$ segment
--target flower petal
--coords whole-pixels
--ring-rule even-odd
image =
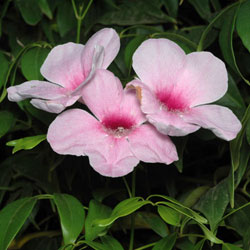
[[[8,100],[16,102],[21,101],[28,98],[33,98],[52,99],[56,99],[65,96],[65,89],[60,86],[44,81],[39,81],[34,80],[26,82],[25,82],[19,85],[10,87],[7,89],[8,95]]]
[[[91,70],[92,66],[94,51],[96,46],[102,46],[104,49],[104,56],[102,64],[98,67],[101,68],[106,69],[114,59],[118,53],[120,46],[120,40],[118,35],[114,29],[110,28],[104,28],[94,34],[88,41],[85,46],[82,59],[83,67],[84,67],[85,77],[88,75]]]
[[[74,104],[80,97],[81,96],[64,96],[64,97],[53,100],[46,100],[36,99],[32,99],[30,103],[35,107],[42,110],[53,113],[58,113],[62,112],[65,108]]]
[[[85,85],[82,90],[82,97],[84,102],[88,107],[95,115],[97,117],[101,120],[107,114],[118,111],[123,95],[123,90],[122,85],[118,78],[116,77],[110,71],[100,69],[96,71],[96,72],[90,83]]]
[[[178,160],[178,157],[175,145],[172,142],[168,136],[160,134],[152,125],[146,124],[141,126],[128,136],[129,144],[130,142],[132,152],[134,153],[136,157],[142,161],[147,162],[158,162],[168,164],[172,163],[174,161]]]
[[[83,68],[82,59],[84,47],[83,45],[70,42],[65,44],[54,47],[48,55],[40,70],[42,75],[48,80],[55,83],[59,84],[69,90],[75,89],[79,84],[83,82],[85,78],[83,72]]]
[[[195,124],[189,123],[183,120],[183,115],[178,113],[165,111],[166,110],[162,110],[157,113],[148,115],[146,115],[146,116],[149,122],[154,125],[159,132],[166,135],[175,136],[184,136],[188,134],[192,133],[196,131],[200,128],[200,126]]]
[[[161,89],[167,86],[175,84],[176,80],[176,76],[178,75],[180,70],[184,65],[186,56],[183,50],[175,43],[167,39],[148,39],[140,45],[133,55],[133,67],[140,80],[150,87],[150,89],[156,91],[158,87]]]
[[[58,153],[63,155],[67,154],[80,156],[81,155],[85,155],[84,150],[87,144],[91,142],[92,144],[96,140],[101,140],[100,138],[103,134],[100,129],[100,124],[95,118],[85,111],[78,109],[70,109],[57,116],[57,117],[51,124],[48,130],[47,139],[51,146],[54,151]]]
[[[209,52],[194,52],[186,55],[186,62],[185,66],[183,70],[177,74],[177,82],[176,89],[177,93],[182,93],[188,101],[191,107],[202,104],[210,103],[216,101],[224,95],[227,90],[228,83],[227,82],[228,79],[226,70],[225,65],[221,60]]]
[[[90,144],[85,151],[88,156],[89,156],[89,160],[91,165],[96,171],[105,176],[114,177],[118,177],[123,176],[131,172],[134,168],[139,162],[139,161],[134,155],[131,151],[129,143],[125,137],[121,138],[115,138],[112,136],[106,136],[102,140],[95,144]]]
[[[241,128],[241,124],[237,117],[235,116],[231,110],[225,107],[217,105],[202,105],[204,106],[199,106],[192,109],[188,115],[184,116],[185,121],[194,124],[196,124],[204,128],[212,130],[213,133],[217,136],[225,140],[229,141],[235,138],[240,130]]]

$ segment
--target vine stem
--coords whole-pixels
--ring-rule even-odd
[[[80,43],[80,39],[81,29],[82,22],[86,15],[90,7],[93,2],[93,0],[90,0],[86,8],[83,13],[83,6],[82,4],[79,8],[79,13],[76,7],[75,0],[72,0],[72,5],[76,19],[77,19],[77,28],[76,43]]]
[[[131,216],[131,228],[130,237],[129,250],[133,250],[134,241],[135,225],[135,215],[134,212]],[[135,197],[135,193],[136,181],[136,170],[134,170],[132,174],[132,184],[131,197]]]

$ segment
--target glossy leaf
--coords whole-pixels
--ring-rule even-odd
[[[144,211],[136,213],[138,214],[135,216],[143,219],[142,220],[146,222],[152,230],[160,236],[162,237],[166,237],[167,235],[167,226],[165,222],[161,219],[161,217],[154,213],[146,212],[142,212]]]
[[[243,250],[243,249],[235,245],[228,243],[224,243],[222,247],[222,250]]]
[[[107,249],[112,250],[124,250],[124,249],[120,243],[114,238],[108,235],[104,235],[106,236],[101,237],[102,242],[105,247],[107,247]]]
[[[122,201],[114,208],[110,217],[106,219],[100,220],[96,220],[96,222],[95,223],[100,226],[107,226],[111,224],[117,219],[121,217],[127,216],[137,210],[143,206],[147,204],[151,204],[151,202],[149,201],[143,200],[142,198],[138,197],[134,197]]]
[[[250,53],[250,35],[249,37],[250,29],[249,25],[250,21],[250,15],[249,17],[250,9],[250,1],[245,1],[240,7],[240,8],[238,12],[236,24],[236,27],[238,34],[242,41],[244,45],[248,50]]]
[[[43,63],[49,52],[49,50],[45,48],[36,47],[31,49],[22,56],[21,63],[21,69],[23,74],[27,80],[43,80],[43,76],[40,73],[40,69]]]
[[[28,150],[32,149],[38,145],[40,143],[45,140],[46,140],[46,135],[35,135],[37,136],[32,136],[19,139],[10,141],[6,143],[7,146],[11,146],[14,147],[12,152],[13,154],[17,152],[17,151],[24,150]]]
[[[194,248],[192,249],[195,250],[202,250],[203,249],[203,245],[204,245],[206,239],[203,239],[197,243],[196,244]]]
[[[73,10],[71,3],[71,1],[64,1],[63,3],[58,6],[57,15],[57,23],[60,35],[63,37],[71,30],[76,26],[76,22]]]
[[[152,1],[150,0],[137,0],[136,2],[132,1],[126,1],[119,5],[119,9],[113,11],[107,12],[103,15],[102,15],[98,21],[99,22],[104,25],[109,25],[113,24],[118,25],[123,25],[146,24],[153,24],[165,22],[176,23],[176,21],[174,18],[167,15],[160,9],[161,5],[159,0]]]
[[[53,17],[53,15],[47,0],[38,0],[38,4],[42,12],[50,19],[54,18]]]
[[[31,25],[35,25],[41,20],[42,16],[40,9],[36,0],[18,0],[16,1],[23,18],[27,24]]]
[[[178,1],[176,0],[163,0],[163,3],[165,6],[169,15],[172,17],[176,18],[178,13]]]
[[[0,60],[1,64],[0,71],[0,89],[3,86],[7,75],[9,64],[9,63],[5,55],[1,52],[0,53]]]
[[[180,226],[180,213],[176,212],[176,210],[170,208],[165,206],[159,205],[158,208],[158,212],[161,217],[165,222],[174,226]]]
[[[6,134],[12,127],[14,123],[15,119],[13,114],[11,112],[7,111],[0,111],[0,122],[1,120],[0,127],[0,138]]]
[[[11,242],[14,238],[30,214],[37,200],[36,198],[24,198],[15,201],[9,204],[0,211],[0,229],[1,227],[0,234],[0,249],[7,249]]]
[[[250,83],[242,74],[236,62],[233,46],[233,32],[234,34],[236,15],[238,10],[238,6],[236,6],[227,11],[227,12],[224,16],[223,22],[222,29],[220,33],[219,39],[221,50],[226,61],[229,65],[235,72],[239,74],[239,75],[246,83],[250,85]]]
[[[135,51],[139,46],[146,38],[146,36],[144,35],[139,35],[141,36],[137,36],[131,40],[130,41],[127,45],[125,49],[124,59],[127,67],[130,68],[132,64],[132,57]]]
[[[96,200],[91,200],[89,204],[88,215],[87,213],[85,224],[85,236],[86,240],[91,241],[93,240],[100,235],[106,234],[105,233],[107,229],[105,227],[101,227],[96,224],[95,223],[96,220],[100,219],[104,219],[109,218],[112,212],[112,209]]]
[[[199,202],[195,205],[195,209],[199,210],[201,212],[205,215],[209,222],[211,230],[213,233],[215,231],[218,225],[217,225],[220,221],[224,214],[226,208],[229,203],[229,195],[227,191],[227,185],[228,185],[226,180],[224,180],[206,192],[201,198]]]
[[[179,202],[175,199],[168,196],[162,195],[152,195],[148,198],[157,197],[159,197],[169,201],[171,202],[158,202],[159,204],[163,204],[168,206],[176,210],[189,217],[190,218],[195,219],[197,222],[202,223],[207,223],[207,219],[197,213],[193,210],[187,207],[181,203]]]
[[[207,0],[188,0],[190,4],[194,5],[193,6],[196,10],[199,15],[204,19],[208,20],[211,16],[211,12],[209,2],[211,1]]]
[[[199,225],[204,233],[207,239],[213,243],[220,244],[224,243],[223,242],[223,241],[217,238],[214,234],[214,233],[209,230],[205,225],[201,224],[199,224]]]
[[[83,228],[84,224],[85,212],[83,207],[81,203],[74,197],[70,195],[66,194],[54,194],[53,197],[55,203],[59,214],[61,227],[63,235],[64,243],[66,245],[70,243],[74,243],[77,238],[81,232]]]
[[[172,233],[174,234],[171,234],[162,239],[156,243],[156,245],[151,249],[154,250],[172,250],[175,244],[177,237],[176,233]]]

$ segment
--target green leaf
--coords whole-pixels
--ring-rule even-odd
[[[163,238],[167,236],[167,226],[165,222],[161,219],[161,217],[154,213],[146,212],[145,212],[141,211],[143,212],[138,212],[136,216],[140,218],[142,218],[142,220],[146,222],[147,225],[156,233]]]
[[[172,233],[174,234],[171,234],[162,239],[156,243],[156,245],[151,249],[154,250],[172,250],[175,244],[177,238],[177,234],[176,233]]]
[[[0,211],[0,248],[4,250],[7,249],[11,242],[14,238],[30,214],[37,200],[36,198],[24,198],[13,202],[9,204]]]
[[[70,243],[74,243],[77,238],[81,232],[83,228],[84,224],[85,212],[83,207],[81,203],[74,197],[70,195],[66,194],[54,194],[53,197],[55,203],[59,214],[60,218],[61,227],[63,235],[64,243],[66,245]]]
[[[173,198],[164,195],[160,195],[156,194],[158,195],[152,195],[147,198],[148,199],[154,197],[160,197],[166,200],[171,201],[169,202],[158,202],[159,204],[163,204],[168,206],[172,208],[191,218],[200,223],[207,223],[207,219],[197,213],[191,209],[187,207]]]
[[[242,124],[242,128],[240,132],[239,132],[237,136],[234,140],[230,142],[230,147],[232,163],[233,170],[235,171],[238,169],[240,162],[240,154],[242,143],[246,130],[247,125],[250,119],[250,105],[249,105],[245,112],[244,116],[241,122]]]
[[[0,122],[1,120],[0,127],[0,138],[6,134],[12,127],[14,123],[15,119],[13,114],[11,112],[5,111],[0,111]]]
[[[223,216],[226,208],[229,202],[229,195],[227,191],[227,186],[228,184],[226,180],[224,180],[218,184],[214,187],[207,191],[201,198],[199,202],[195,205],[195,209],[199,210],[201,212],[205,215],[209,222],[211,230],[213,233],[217,228],[218,224]]]
[[[250,53],[250,35],[249,37],[250,31],[250,25],[249,27],[250,19],[250,15],[249,17],[250,9],[250,1],[245,1],[240,7],[239,11],[238,12],[236,23],[236,27],[238,34],[242,41],[244,45],[248,50]]]
[[[227,6],[216,15],[203,32],[200,39],[197,49],[197,51],[202,51],[204,49],[204,45],[208,35],[212,29],[213,27],[227,12],[228,11],[232,8],[239,5],[240,3],[241,2],[237,2]]]
[[[124,249],[120,243],[114,238],[110,236],[106,235],[102,237],[101,238],[102,242],[105,247],[107,247],[107,249],[112,250],[124,250]]]
[[[204,233],[207,239],[214,243],[218,244],[222,244],[223,242],[223,241],[219,239],[209,230],[208,229],[207,227],[202,224],[198,223],[199,227],[200,226]]]
[[[42,16],[40,9],[36,0],[16,0],[17,5],[20,11],[23,18],[27,24],[31,25],[35,25],[41,20]]]
[[[127,45],[125,49],[124,55],[124,59],[127,67],[130,68],[132,64],[132,57],[135,51],[139,46],[146,38],[146,36],[144,35],[139,35],[141,36],[137,36],[131,40],[130,41]]]
[[[43,63],[49,52],[49,50],[45,48],[41,48],[37,47],[31,49],[22,56],[21,61],[21,69],[23,74],[27,80],[43,80],[43,77],[40,72],[40,69]]]
[[[117,219],[128,215],[132,213],[137,210],[143,206],[147,204],[153,204],[149,201],[144,200],[140,197],[134,197],[132,198],[131,198],[124,200],[117,205],[112,212],[111,216],[109,218],[101,220],[96,220],[95,223],[100,226],[107,226],[111,224]]]
[[[95,250],[109,250],[109,248],[108,248],[104,245],[98,242],[90,241],[85,240],[84,243],[85,243],[89,246]]]
[[[28,150],[32,149],[40,143],[45,140],[46,140],[46,135],[35,135],[37,136],[32,136],[19,139],[10,141],[6,143],[7,146],[11,146],[14,147],[12,152],[13,154],[18,151],[23,150]]]
[[[57,17],[56,18],[59,31],[61,37],[64,37],[68,32],[76,27],[76,21],[73,9],[71,5],[71,1],[63,1],[58,7],[57,13]]]
[[[211,17],[210,2],[209,0],[188,0],[189,3],[195,8],[197,12],[200,16],[202,18],[206,20],[207,20]]]
[[[105,234],[107,229],[104,227],[100,227],[96,224],[93,222],[99,219],[104,219],[109,218],[112,212],[112,209],[96,200],[91,200],[89,204],[88,214],[87,215],[85,223],[85,236],[86,240],[91,241],[95,239],[97,237],[101,235]]]
[[[178,4],[178,0],[163,0],[163,3],[166,8],[168,13],[171,17],[176,18],[178,13],[178,9],[179,5]]]
[[[229,65],[235,72],[239,74],[239,75],[246,83],[250,85],[249,81],[243,76],[240,70],[237,65],[234,53],[233,46],[233,35],[235,27],[236,13],[237,15],[238,6],[235,6],[225,13],[223,21],[223,23],[219,38],[220,47],[224,57],[226,61]]]
[[[3,86],[6,78],[9,66],[9,63],[5,56],[1,51],[0,54],[0,60],[1,64],[0,71],[0,89]]]
[[[112,25],[110,24],[120,25],[125,26],[123,25],[145,24],[149,24],[164,23],[168,22],[172,23],[176,23],[176,20],[174,18],[167,15],[161,10],[161,1],[157,0],[153,1],[149,0],[141,0],[133,1],[125,1],[120,5],[118,10],[111,11],[107,12],[99,18],[98,22],[104,25]]]
[[[180,226],[180,213],[176,212],[176,210],[170,208],[165,206],[159,205],[158,206],[158,212],[161,217],[165,222],[174,226]]]
[[[239,247],[229,243],[224,243],[222,247],[222,250],[243,250],[243,249]]]
[[[250,144],[250,118],[247,122],[246,129],[246,136],[249,146]]]
[[[47,0],[38,0],[38,4],[42,12],[50,19],[54,18],[53,17],[53,15]]]
[[[206,239],[203,239],[197,243],[196,244],[194,248],[192,249],[195,250],[202,250],[203,248],[204,242],[205,244]]]

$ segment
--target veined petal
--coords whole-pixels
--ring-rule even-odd
[[[88,107],[95,115],[97,117],[101,120],[107,114],[118,111],[123,95],[123,89],[121,83],[118,78],[114,76],[114,74],[106,70],[100,69],[96,71],[96,72],[90,83],[85,85],[82,90],[82,97],[84,102]]]
[[[65,94],[66,90],[60,86],[53,84],[49,82],[43,81],[32,80],[32,81],[25,82],[19,85],[14,86],[10,87],[7,89],[8,95],[8,100],[16,102],[21,101],[28,98],[33,98],[52,99],[56,99],[65,96]]]
[[[54,113],[58,113],[62,112],[65,108],[74,104],[80,97],[81,96],[64,96],[64,97],[52,100],[33,99],[31,100],[31,104],[37,108],[48,112]]]
[[[114,59],[118,53],[120,46],[120,40],[118,35],[114,29],[110,28],[104,28],[94,34],[88,41],[85,46],[84,51],[82,57],[82,61],[86,78],[87,76],[91,70],[93,61],[94,49],[95,51],[96,46],[100,46],[103,47],[104,51],[104,55],[103,60],[99,67],[100,68],[106,69]]]
[[[84,45],[83,45],[70,42],[65,44],[56,46],[51,50],[41,68],[41,73],[46,79],[50,81],[58,84],[68,89],[68,90],[72,90],[76,88],[81,83],[84,81],[84,77],[82,60]]]
[[[155,92],[158,88],[161,89],[170,86],[174,85],[176,81],[176,77],[179,73],[183,66],[185,62],[185,58],[186,56],[183,50],[175,43],[167,39],[148,39],[140,45],[133,55],[133,67],[136,73],[142,82],[146,84],[149,88]]]
[[[226,93],[228,84],[227,82],[228,80],[226,68],[224,63],[218,58],[209,52],[194,52],[186,55],[186,63],[183,69],[175,76],[177,79],[177,83],[175,87],[176,92],[182,94],[187,99],[191,107],[202,104],[210,103],[215,101],[222,97]]]
[[[105,134],[101,131],[99,121],[85,111],[78,109],[70,109],[57,116],[57,117],[50,125],[48,130],[47,139],[51,146],[54,151],[58,153],[63,155],[67,154],[81,156],[79,155],[86,155],[84,150],[87,144],[92,143],[99,142]]]
[[[184,115],[173,112],[169,112],[162,110],[157,113],[148,115],[146,115],[146,116],[149,122],[154,125],[159,132],[166,135],[175,136],[184,136],[188,134],[192,133],[196,131],[200,128],[200,126],[192,123],[189,123],[183,120],[183,116]]]
[[[178,159],[177,151],[175,146],[167,135],[160,134],[153,126],[148,124],[143,124],[127,137],[131,146],[131,150],[139,160],[146,162],[152,162],[150,163],[158,162],[162,163],[169,164]]]
[[[141,110],[146,114],[153,114],[158,112],[159,111],[161,106],[159,101],[157,100],[155,95],[153,91],[151,91],[149,87],[140,81],[138,80],[133,80],[127,84],[126,88],[131,89],[129,88],[134,88],[136,91],[137,97],[140,102],[141,106]]]
[[[126,114],[133,117],[133,121],[134,120],[136,124],[141,124],[146,121],[146,117],[145,116],[142,112],[140,106],[140,102],[137,97],[136,94],[136,90],[132,89],[125,89],[124,92],[123,98],[120,104],[120,113]]]
[[[196,124],[204,128],[209,129],[217,136],[225,140],[229,141],[235,138],[242,127],[240,122],[236,116],[235,116],[231,110],[225,107],[217,105],[205,105],[199,106],[191,109],[190,113],[184,116],[185,121],[191,124]]]
[[[90,165],[99,173],[105,176],[114,177],[118,177],[123,176],[131,172],[134,168],[139,162],[139,161],[134,155],[131,151],[129,143],[125,137],[121,138],[115,138],[112,136],[106,136],[102,140],[95,144],[89,144],[85,152],[89,157]]]

